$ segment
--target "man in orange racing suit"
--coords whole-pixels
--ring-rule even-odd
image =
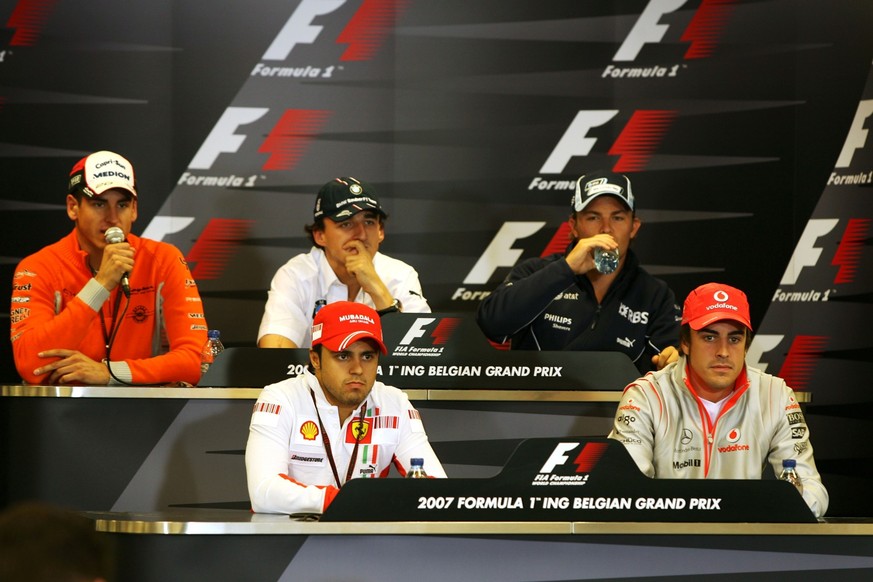
[[[65,212],[76,225],[69,235],[22,260],[14,273],[11,306],[11,337],[16,368],[24,381],[31,384],[76,384],[80,385],[198,383],[200,376],[200,352],[206,340],[206,322],[196,284],[180,251],[172,245],[131,235],[130,229],[137,216],[137,192],[132,163],[116,153],[101,150],[80,160],[71,171]]]

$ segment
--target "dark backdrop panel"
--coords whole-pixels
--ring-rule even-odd
[[[309,247],[301,227],[309,221],[316,187],[336,175],[355,175],[376,184],[391,215],[383,250],[417,266],[431,305],[439,311],[471,311],[519,259],[543,254],[567,217],[570,184],[579,174],[601,166],[631,175],[644,225],[634,246],[646,268],[667,281],[679,297],[707,280],[723,280],[748,291],[757,334],[749,361],[788,378],[795,388],[812,392],[811,424],[822,433],[850,421],[870,425],[857,411],[867,409],[871,346],[863,327],[870,318],[873,159],[867,137],[873,92],[868,88],[873,41],[868,29],[873,9],[868,1],[783,0],[734,3],[691,0],[670,5],[652,1],[577,2],[348,0],[333,2],[261,0],[218,7],[207,0],[115,3],[104,0],[38,3],[21,0],[0,5],[0,279],[10,282],[17,261],[71,229],[62,207],[67,171],[78,158],[95,149],[116,149],[135,162],[142,193],[136,232],[177,244],[192,262],[210,322],[230,346],[253,345],[270,278],[289,257]],[[856,445],[829,433],[815,438],[824,472],[836,483],[870,457]],[[0,379],[15,381],[8,342],[0,343]]]

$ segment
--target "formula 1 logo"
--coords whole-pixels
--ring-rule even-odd
[[[501,268],[512,268],[525,252],[526,248],[514,248],[516,242],[530,237],[539,232],[547,223],[542,221],[532,222],[505,222],[463,281],[464,286],[457,288],[450,299],[462,301],[480,301],[489,295],[491,291],[470,289],[467,285],[489,285],[496,271]],[[545,256],[564,251],[571,239],[572,234],[568,222],[563,222],[554,233],[549,242],[542,250],[539,256]]]
[[[409,4],[409,0],[363,0],[359,8],[336,38],[335,43],[348,45],[339,60],[344,61],[364,61],[372,59],[387,37],[392,31],[397,21]],[[323,32],[325,26],[315,23],[323,17],[334,12],[347,3],[345,0],[302,0],[276,37],[263,55],[264,60],[285,61],[293,49],[299,44],[313,44]]]
[[[268,154],[262,167],[266,171],[286,171],[294,168],[331,115],[331,111],[321,110],[289,109],[282,113],[258,149],[259,153]],[[271,112],[268,108],[248,107],[228,107],[205,140],[189,165],[189,170],[210,170],[220,154],[236,154],[249,136],[239,131],[239,127],[251,125]],[[191,172],[184,172],[178,181],[177,185],[232,187],[253,187],[257,177],[215,176],[198,175]]]
[[[608,444],[604,442],[593,442],[585,443],[574,458],[571,454],[582,444],[578,442],[562,442],[557,444],[552,452],[534,479],[532,485],[585,485],[588,481],[589,476],[607,450]]]
[[[672,110],[636,110],[606,153],[611,156],[619,156],[612,169],[619,173],[636,172],[644,170],[660,144],[665,134],[677,116],[677,112]],[[593,151],[598,139],[590,135],[594,129],[605,125],[619,114],[619,110],[579,110],[576,115],[541,168],[540,174],[562,174],[573,157],[586,157]],[[528,190],[569,190],[576,187],[574,181],[554,181],[536,177],[529,186]]]
[[[797,391],[803,391],[808,389],[819,362],[825,354],[825,349],[830,339],[826,336],[797,335],[793,339],[786,355],[779,370],[775,375],[785,380],[789,387]],[[757,334],[754,339],[747,354],[747,364],[766,372],[769,363],[762,361],[764,354],[773,352],[784,340],[786,336],[777,334]]]
[[[55,2],[36,2],[29,0],[19,0],[6,23],[6,28],[14,31],[9,43],[9,47],[28,47],[35,46],[41,35],[46,23],[52,15]],[[7,50],[0,53],[4,58],[10,54]]]
[[[703,0],[679,39],[682,43],[691,43],[683,56],[685,60],[705,58],[712,55],[724,28],[733,10],[734,0]],[[661,43],[672,26],[669,15],[674,13],[686,4],[686,0],[650,0],[633,27],[612,59],[617,62],[627,62],[636,60],[642,49],[648,44]],[[613,74],[611,76],[626,76]]]
[[[244,240],[247,238],[249,230],[254,221],[239,219],[224,219],[212,218],[200,234],[186,257],[186,261],[193,266],[191,273],[194,278],[199,281],[220,279],[224,273],[227,266]]]
[[[873,112],[873,100],[861,100],[846,139],[835,166],[835,171],[831,173],[827,185],[832,186],[855,185],[866,185],[873,184],[873,163],[869,158],[865,159],[867,168],[860,172],[848,173],[837,172],[836,168],[851,168],[856,151],[866,149],[869,130],[865,127]]]
[[[842,220],[836,218],[832,219],[819,218],[809,220],[791,258],[779,285],[795,285],[804,269],[818,266],[825,249],[836,247],[828,265],[838,267],[833,278],[833,284],[837,285],[853,283],[857,277],[859,266],[869,238],[873,219],[863,218],[851,218],[845,221],[845,226],[838,241],[826,240],[826,236],[840,232],[837,228]],[[836,290],[830,289],[806,292],[792,290],[788,291],[778,288],[771,301],[827,301]],[[826,279],[818,275],[817,280]]]
[[[437,346],[447,344],[457,328],[460,322],[460,318],[450,317],[442,317],[429,335],[432,340],[431,345]],[[424,337],[430,327],[439,318],[427,317],[422,317],[415,320],[398,344],[399,345],[411,345],[415,339]]]
[[[392,354],[394,356],[430,356],[437,357],[441,355],[455,333],[462,319],[455,317],[418,317],[408,329],[403,338],[399,341]]]
[[[546,223],[542,221],[534,222],[505,222],[497,233],[464,280],[464,284],[487,284],[497,269],[501,267],[510,267],[514,266],[523,253],[523,249],[513,248],[517,240],[528,238],[540,230]],[[460,289],[454,293],[453,299],[459,298]]]
[[[592,471],[608,448],[608,444],[603,442],[591,442],[584,445],[572,462],[575,466],[575,473],[588,473]],[[554,472],[558,467],[566,465],[570,459],[568,453],[579,447],[580,442],[564,442],[557,445],[539,472],[541,474],[546,474]]]

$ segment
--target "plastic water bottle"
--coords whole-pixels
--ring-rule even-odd
[[[427,478],[427,475],[423,467],[424,462],[424,458],[410,458],[410,467],[406,475],[406,478]]]
[[[786,459],[782,461],[783,469],[778,479],[786,481],[794,485],[801,494],[803,493],[803,487],[801,479],[796,470],[796,460],[792,459]]]
[[[602,274],[609,274],[613,272],[618,268],[619,262],[619,249],[607,250],[600,248],[596,248],[593,253],[594,259],[595,269]]]
[[[224,350],[224,347],[220,339],[220,331],[215,329],[207,331],[207,340],[202,349],[201,354],[201,374],[205,374],[214,360],[216,356]]]

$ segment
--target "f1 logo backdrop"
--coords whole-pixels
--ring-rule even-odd
[[[869,269],[873,256],[869,243],[873,235],[873,206],[870,201],[870,189],[873,184],[873,145],[866,139],[873,109],[869,83],[864,98],[860,100],[833,169],[830,173],[818,206],[801,233],[786,269],[770,301],[768,312],[749,352],[751,361],[761,368],[785,378],[794,389],[814,392],[816,402],[828,403],[842,399],[853,401],[863,397],[855,386],[870,363],[870,345],[857,321],[870,315],[870,296],[873,285]],[[828,380],[840,376],[839,388]]]
[[[646,44],[663,42],[668,33],[675,25],[663,22],[687,4],[694,4],[683,0],[650,0],[613,58],[613,61],[635,61]],[[712,55],[736,2],[732,0],[704,0],[695,11],[690,23],[680,37],[680,41],[690,43],[683,59],[705,58]]]
[[[703,281],[722,280],[747,291],[757,334],[749,358],[815,395],[813,407],[858,402],[873,360],[862,323],[869,320],[873,270],[870,266],[873,94],[870,81],[873,41],[868,30],[873,8],[864,2],[738,2],[727,0],[648,0],[532,4],[524,0],[444,1],[402,0],[268,0],[219,6],[205,0],[143,0],[122,4],[12,0],[0,6],[0,107],[4,274],[9,282],[19,259],[67,234],[72,226],[63,211],[66,177],[74,162],[90,151],[114,149],[134,162],[140,187],[137,233],[172,242],[184,252],[198,281],[208,321],[228,346],[253,346],[271,277],[285,261],[311,247],[302,227],[311,221],[315,191],[333,177],[350,174],[375,185],[389,214],[382,251],[416,267],[433,311],[471,312],[519,261],[564,247],[570,196],[579,175],[601,167],[627,173],[632,180],[642,226],[632,248],[645,268],[668,283],[680,299]],[[16,379],[8,343],[2,354],[7,378]]]

